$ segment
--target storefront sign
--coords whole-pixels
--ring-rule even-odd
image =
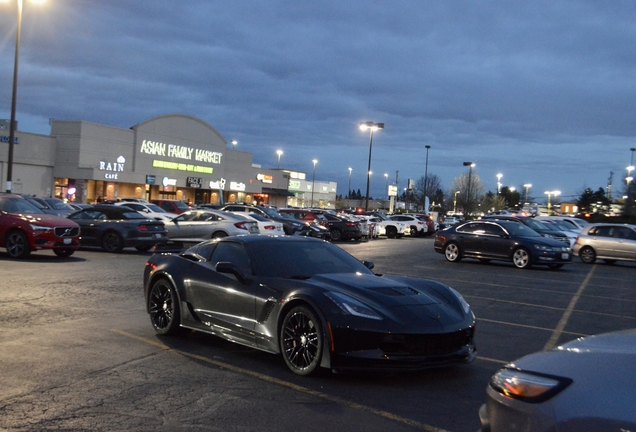
[[[156,176],[154,175],[146,175],[146,184],[155,184],[156,180]]]
[[[289,189],[292,190],[299,190],[301,185],[300,186],[300,181],[294,180],[290,180],[289,183]]]
[[[177,179],[171,179],[167,177],[164,177],[162,180],[162,185],[165,186],[176,186],[177,182]]]
[[[152,166],[156,168],[161,168],[175,170],[183,171],[200,173],[205,174],[212,174],[214,169],[215,168],[210,167],[193,165],[189,164],[165,161],[159,160],[153,160]]]
[[[219,164],[221,163],[222,153],[172,144],[167,144],[158,142],[143,140],[140,152],[142,153],[159,156],[198,161],[208,163]]]
[[[246,187],[247,186],[243,183],[239,182],[231,182],[230,185],[230,190],[239,191],[245,191]]]
[[[118,173],[124,171],[125,158],[120,155],[115,162],[100,161],[99,166],[99,171],[106,171],[103,178],[110,180],[118,180]]]
[[[257,174],[257,176],[256,178],[264,183],[273,183],[273,177],[272,175],[262,174]]]
[[[10,136],[0,136],[0,142],[5,143],[9,143],[10,139]],[[14,136],[14,144],[19,144],[19,140],[17,136]]]
[[[210,181],[209,184],[209,188],[212,189],[217,189],[224,190],[225,188],[226,180],[222,178],[223,179],[221,179],[217,181]]]
[[[186,183],[188,187],[195,188],[201,188],[202,184],[202,178],[194,177],[187,177]]]

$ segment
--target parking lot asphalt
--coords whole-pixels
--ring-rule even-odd
[[[312,430],[383,430],[474,431],[479,428],[477,411],[484,399],[488,379],[502,365],[521,356],[583,336],[636,327],[635,263],[585,265],[577,260],[557,271],[536,267],[522,271],[507,263],[481,263],[473,259],[451,264],[433,250],[433,237],[336,243],[357,258],[374,261],[376,273],[394,273],[438,280],[462,292],[477,316],[477,359],[469,365],[405,374],[323,374],[309,379],[289,373],[280,358],[194,332],[181,338],[164,338],[154,335],[143,305],[141,278],[147,255],[129,249],[118,255],[83,249],[64,261],[47,252],[37,252],[24,261],[9,260],[3,250],[0,255],[3,301],[0,305],[0,361],[4,376],[0,395],[0,430]]]

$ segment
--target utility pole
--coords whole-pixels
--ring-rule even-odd
[[[610,170],[610,175],[608,181],[607,192],[607,196],[610,201],[611,201],[612,196],[612,192],[613,174],[615,174],[611,171]]]

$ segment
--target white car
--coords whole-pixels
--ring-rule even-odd
[[[583,228],[590,226],[588,221],[578,218],[566,216],[538,216],[534,218],[537,220],[550,220],[561,221],[569,225],[573,229],[577,229],[579,233]]]
[[[260,230],[256,221],[251,221],[236,216],[229,212],[210,210],[203,210],[199,209],[184,212],[165,224],[168,239],[175,241],[198,242],[210,239],[236,235],[260,234]]]
[[[255,213],[249,213],[233,212],[231,215],[235,217],[242,218],[249,221],[254,221],[258,223],[260,234],[265,235],[274,236],[281,235],[285,235],[284,228],[283,224]]]
[[[376,223],[375,224],[377,232],[377,236],[383,236],[385,235],[389,238],[400,238],[404,236],[404,234],[409,232],[407,223],[403,222],[392,220],[383,215],[379,213],[375,213],[372,221]]]
[[[167,212],[163,209],[155,204],[150,203],[146,203],[127,201],[120,201],[113,204],[119,206],[125,206],[132,209],[145,216],[157,220],[166,222],[171,220],[178,215],[174,213]]]
[[[427,222],[419,217],[414,215],[403,214],[399,215],[394,215],[390,217],[390,219],[396,221],[405,223],[408,227],[410,236],[423,236],[427,234],[428,228]]]

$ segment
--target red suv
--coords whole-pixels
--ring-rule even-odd
[[[12,194],[0,194],[0,247],[6,247],[8,255],[13,258],[25,258],[33,251],[45,249],[53,250],[58,257],[69,257],[79,248],[80,228],[78,224],[64,217],[47,214],[21,196]]]
[[[187,211],[192,210],[185,202],[177,200],[165,199],[157,199],[149,201],[154,204],[155,204],[163,209],[169,213],[180,214]]]

